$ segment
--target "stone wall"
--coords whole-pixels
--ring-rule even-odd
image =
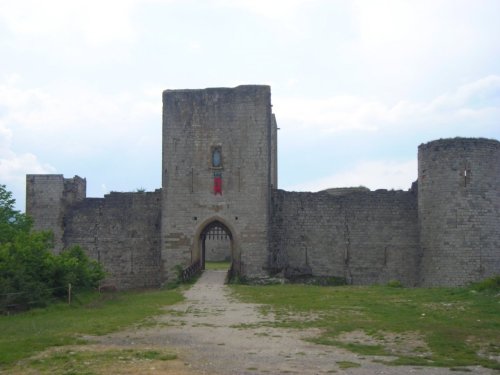
[[[500,141],[486,139],[456,138],[433,141],[419,146],[419,177],[418,181],[419,201],[420,241],[422,252],[421,284],[425,286],[446,285],[453,286],[467,283],[500,274]]]
[[[102,198],[88,198],[74,205],[66,214],[64,221],[64,246],[79,245],[83,247],[88,255],[102,263],[109,274],[104,284],[112,285],[120,289],[151,287],[158,287],[162,282],[160,246],[161,194],[159,190],[155,192],[139,193],[112,193]]]
[[[231,259],[231,247],[230,240],[227,236],[226,238],[215,238],[211,239],[207,238],[205,241],[205,260],[209,262],[213,262],[230,261]]]
[[[200,90],[168,90],[163,93],[163,184],[162,256],[167,277],[173,278],[175,266],[180,265],[184,267],[201,258],[200,235],[206,227],[215,221],[221,222],[231,232],[233,268],[243,274],[257,277],[266,275],[271,181],[272,133],[276,126],[272,119],[270,87],[266,86],[241,86],[234,88],[219,88]],[[221,167],[213,167],[212,154],[215,148],[219,148],[222,156]],[[214,188],[214,175],[222,176],[222,194],[215,194]]]
[[[275,272],[284,271],[285,275],[291,277],[304,275],[344,277],[349,283],[358,284],[385,283],[394,279],[410,286],[415,285],[417,281],[419,239],[418,238],[417,199],[416,192],[391,191],[381,190],[370,192],[346,190],[346,193],[300,193],[275,190],[273,194],[272,236],[270,254],[270,268]]]

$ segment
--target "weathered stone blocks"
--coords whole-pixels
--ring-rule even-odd
[[[67,180],[61,175],[27,175],[27,211],[34,219],[36,229],[54,231],[55,252],[74,244],[80,244],[89,255],[102,262],[109,273],[107,283],[119,288],[156,287],[177,276],[176,270],[213,256],[231,258],[233,271],[250,278],[281,274],[292,277],[303,276],[340,277],[354,284],[386,283],[394,278],[407,286],[461,285],[500,273],[500,141],[484,139],[456,138],[433,141],[419,146],[418,181],[407,191],[370,190],[355,188],[333,189],[318,193],[297,193],[277,190],[277,124],[272,109],[270,88],[266,86],[241,86],[234,88],[216,88],[201,90],[167,90],[163,92],[163,122],[162,189],[148,193],[112,193],[102,198],[86,198],[86,180],[76,177]],[[224,253],[210,239],[210,231],[216,227],[227,235]]]

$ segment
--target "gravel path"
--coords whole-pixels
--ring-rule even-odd
[[[317,334],[317,331],[301,331],[266,327],[259,323],[271,321],[275,318],[271,314],[265,315],[260,313],[257,305],[242,303],[231,297],[229,288],[224,285],[225,271],[205,271],[197,283],[185,293],[186,300],[182,303],[168,308],[163,316],[157,317],[156,322],[152,327],[129,330],[98,338],[101,345],[109,345],[123,347],[163,347],[174,348],[185,367],[182,373],[201,374],[327,374],[335,373],[344,374],[459,374],[464,372],[440,368],[392,367],[374,362],[375,357],[360,356],[339,348],[308,343],[302,339]],[[468,374],[493,374],[490,370],[477,367],[468,367]],[[349,364],[361,367],[351,368],[342,368]]]

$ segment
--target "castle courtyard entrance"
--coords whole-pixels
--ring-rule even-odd
[[[202,231],[199,237],[198,251],[201,269],[207,269],[207,263],[214,264],[218,267],[230,268],[233,264],[234,255],[233,257],[234,249],[233,236],[230,230],[220,220],[214,220],[207,224]]]

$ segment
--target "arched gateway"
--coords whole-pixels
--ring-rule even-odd
[[[212,239],[227,239],[228,254],[231,264],[231,270],[238,273],[240,269],[240,255],[238,243],[232,233],[231,229],[225,224],[223,219],[219,218],[211,218],[199,226],[199,227],[194,237],[198,239],[194,244],[192,251],[191,260],[192,263],[199,261],[200,263],[201,269],[205,269],[205,264],[209,256],[207,246],[207,242]]]

